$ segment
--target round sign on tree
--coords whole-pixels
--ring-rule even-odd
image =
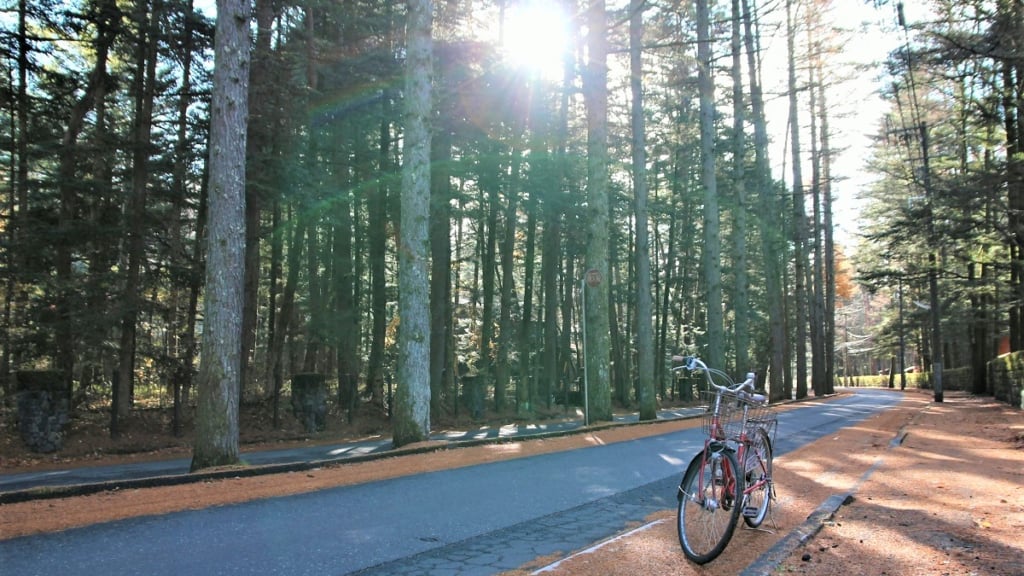
[[[601,284],[602,280],[602,276],[601,271],[595,268],[593,268],[588,270],[585,274],[585,281],[588,286],[592,288],[597,286]]]

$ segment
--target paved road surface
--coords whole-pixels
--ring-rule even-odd
[[[154,575],[204,574],[315,575],[371,574],[390,575],[415,574],[486,575],[517,567],[539,556],[576,550],[616,533],[654,511],[675,507],[675,487],[686,464],[701,445],[700,430],[687,430],[632,441],[241,504],[127,520],[0,542],[0,573],[15,575],[74,574],[84,576],[130,573]],[[895,405],[902,397],[879,390],[869,390],[823,402],[812,401],[780,414],[776,454],[782,454]]]

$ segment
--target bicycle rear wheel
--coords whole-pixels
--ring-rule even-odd
[[[709,448],[697,455],[691,462],[680,484],[677,523],[679,540],[685,555],[696,564],[704,564],[717,558],[727,545],[736,527],[742,506],[743,478],[734,453],[730,450],[718,448]]]
[[[762,524],[767,514],[772,496],[772,467],[773,457],[770,437],[765,430],[759,428],[751,434],[751,439],[745,450],[745,490],[752,486],[757,486],[745,495],[745,502],[742,513],[745,523],[752,528],[756,528]]]

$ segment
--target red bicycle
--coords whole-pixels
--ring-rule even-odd
[[[678,358],[686,363],[672,370],[688,370],[703,373],[708,388],[700,394],[707,409],[702,418],[702,429],[706,436],[703,450],[692,459],[678,488],[678,532],[680,544],[687,558],[698,564],[710,562],[721,554],[731,538],[741,516],[746,524],[753,528],[759,527],[767,517],[774,494],[772,479],[772,448],[778,421],[771,412],[764,395],[755,392],[753,374],[748,374],[745,381],[735,384],[725,372],[707,367],[699,358]],[[715,383],[716,378],[728,384]]]

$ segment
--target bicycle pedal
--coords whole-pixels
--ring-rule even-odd
[[[759,511],[757,507],[748,506],[743,508],[742,515],[746,518],[754,518],[758,516]]]

